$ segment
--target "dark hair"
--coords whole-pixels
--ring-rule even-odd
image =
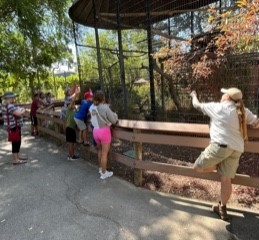
[[[37,97],[39,97],[39,95],[40,94],[36,93],[34,94],[34,98]]]
[[[99,104],[104,102],[105,100],[105,96],[103,92],[104,91],[99,90],[95,92],[93,97],[93,101],[94,105],[99,105]]]

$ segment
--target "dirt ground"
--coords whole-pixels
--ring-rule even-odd
[[[164,173],[148,171],[144,171],[143,178],[143,187],[152,190],[175,194],[184,197],[203,200],[211,202],[219,201],[220,183],[218,182],[212,181]],[[200,149],[181,147],[175,147],[164,145],[143,144],[143,161],[153,161],[167,163],[184,166],[192,166],[194,162],[202,150]],[[259,188],[253,188],[236,185],[233,185],[233,192],[229,204],[234,207],[245,208],[254,211],[259,211]],[[259,177],[259,154],[254,154],[246,153],[241,156],[240,165],[237,172],[255,177]],[[109,164],[111,169],[112,167],[116,174],[128,181],[133,182],[133,178],[134,174],[133,169],[126,167],[123,165],[111,160]],[[113,145],[113,151],[124,153],[130,149],[134,149],[132,143],[126,142],[120,142],[119,147],[117,143],[115,148]]]
[[[171,174],[149,171],[143,171],[143,187],[150,190],[154,190],[167,193],[175,194],[179,196],[195,199],[204,200],[210,202],[216,202],[219,200],[220,186],[219,182],[194,178]],[[194,162],[202,150],[200,149],[181,147],[175,147],[164,145],[143,144],[143,161],[153,161],[184,166],[192,166]],[[253,188],[236,185],[233,185],[233,192],[228,206],[259,212],[259,188]],[[250,154],[246,153],[241,156],[240,165],[237,172],[256,177],[259,177],[259,154]],[[109,169],[114,171],[115,175],[133,183],[134,173],[134,169],[109,159],[108,166]],[[133,144],[125,141],[115,141],[111,150],[123,154],[130,150],[133,150]],[[97,165],[97,155],[91,153],[90,162]],[[81,156],[85,150],[84,148]]]

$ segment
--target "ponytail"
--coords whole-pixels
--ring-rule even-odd
[[[244,105],[242,99],[241,99],[237,101],[235,101],[235,103],[236,107],[239,121],[239,125],[241,134],[245,142],[248,141],[247,130],[246,115]]]

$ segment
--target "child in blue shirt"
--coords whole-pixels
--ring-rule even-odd
[[[84,144],[86,146],[90,146],[88,139],[88,134],[86,122],[90,107],[91,107],[92,103],[93,96],[92,92],[89,91],[84,94],[84,100],[82,100],[79,110],[76,113],[74,119],[80,131],[79,138],[80,139],[79,142]]]

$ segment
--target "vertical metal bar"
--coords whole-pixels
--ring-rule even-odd
[[[161,103],[162,107],[163,119],[165,119],[165,98],[164,94],[165,96],[164,92],[165,90],[164,83],[165,79],[164,81],[164,77],[165,76],[161,75]],[[164,64],[165,63],[161,62],[161,68],[164,73]]]
[[[76,30],[74,21],[72,22],[73,24],[73,29],[74,41],[76,50],[77,66],[78,70],[79,84],[81,90],[83,86],[82,85],[81,69],[81,66],[79,54],[78,47],[76,34]],[[53,72],[53,77],[54,75],[54,70]]]
[[[116,1],[117,7],[117,25],[118,37],[119,53],[119,57],[120,73],[121,83],[123,98],[123,116],[124,118],[128,118],[128,111],[127,96],[127,92],[125,80],[125,71],[124,60],[123,51],[122,38],[120,20],[120,0],[118,0]]]
[[[191,32],[193,38],[194,35],[194,13],[192,10],[191,15]]]
[[[96,41],[97,57],[98,66],[98,70],[100,85],[101,90],[104,91],[104,84],[102,70],[102,64],[101,59],[100,44],[99,37],[97,25],[97,18],[96,11],[95,0],[92,0],[93,9],[94,21],[95,37]]]
[[[147,21],[147,35],[148,47],[149,65],[149,71],[150,85],[150,89],[151,107],[151,119],[154,120],[156,119],[156,112],[155,95],[154,76],[154,71],[153,73],[154,66],[152,54],[153,53],[152,46],[152,37],[151,26],[152,24],[151,17],[150,13],[151,9],[152,0],[146,0]]]
[[[168,34],[170,37],[171,31],[171,22],[169,17],[168,19]],[[171,48],[171,41],[169,37],[168,45],[169,48]]]

